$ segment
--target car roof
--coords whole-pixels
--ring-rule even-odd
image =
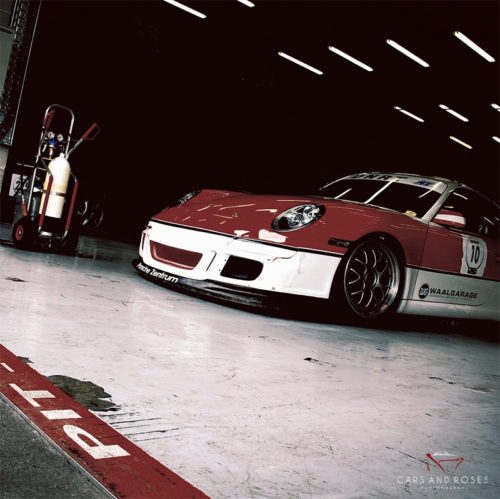
[[[416,173],[396,172],[389,172],[374,171],[370,172],[366,172],[358,173],[347,175],[341,178],[351,178],[355,175],[364,175],[369,176],[373,175],[401,177],[408,177],[417,178],[425,180],[429,180],[438,181],[448,184],[467,186],[461,182],[438,176],[426,175]]]

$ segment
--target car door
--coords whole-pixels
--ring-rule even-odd
[[[500,218],[498,206],[470,189],[460,187],[454,190],[447,198],[440,211],[430,223],[416,284],[411,299],[428,303],[435,310],[441,304],[444,311],[454,311],[459,315],[488,317],[497,315],[499,295],[498,291],[499,263],[498,231]]]

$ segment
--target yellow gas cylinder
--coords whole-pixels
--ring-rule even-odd
[[[46,211],[46,216],[57,218],[61,218],[62,214],[71,170],[69,163],[62,153],[59,156],[51,160],[48,167],[53,177],[53,179]],[[40,215],[42,212],[50,176],[47,172],[43,187],[43,194],[40,205]]]

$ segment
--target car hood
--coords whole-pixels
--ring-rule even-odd
[[[263,195],[242,193],[227,191],[203,190],[194,198],[180,206],[165,209],[153,218],[157,220],[223,232],[233,234],[234,229],[248,227],[248,224],[260,228],[270,228],[273,220],[282,212],[297,205],[308,203],[317,203],[326,204],[326,200],[320,197],[310,196]]]
[[[382,230],[386,227],[400,227],[421,225],[421,222],[395,211],[357,203],[314,196],[260,195],[225,191],[203,190],[198,195],[180,206],[166,208],[151,219],[155,221],[176,224],[238,237],[283,244],[304,248],[318,249],[331,252],[332,248],[328,242],[331,237],[341,238],[352,241],[357,239],[363,234]],[[306,203],[319,203],[326,207],[325,215],[316,222],[297,230],[283,233],[278,233],[272,229],[272,222],[281,213],[291,208]]]

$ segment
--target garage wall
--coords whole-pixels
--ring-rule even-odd
[[[0,206],[0,219],[4,219],[4,195],[3,180],[6,179],[7,191],[10,184],[10,174],[5,175],[8,165],[8,159],[13,140],[25,77],[28,66],[30,51],[39,11],[40,2],[35,0],[1,0],[0,5],[0,151],[0,189],[2,202]]]
[[[1,4],[0,13],[0,89],[3,90],[8,67],[12,44],[12,33],[10,29],[11,13],[12,3],[10,3],[5,5]],[[7,146],[0,144],[0,187],[2,183],[3,176],[7,161],[8,152],[9,148]]]

